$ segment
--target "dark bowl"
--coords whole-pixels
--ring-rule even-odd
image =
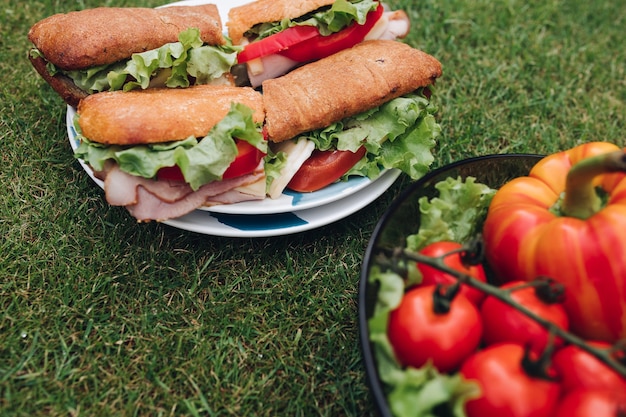
[[[527,175],[532,167],[543,157],[539,155],[523,154],[508,154],[483,156],[464,160],[447,165],[431,172],[405,189],[391,204],[377,224],[366,250],[361,269],[358,300],[360,341],[368,384],[379,414],[384,417],[392,417],[383,386],[380,380],[373,348],[369,338],[368,320],[371,316],[376,303],[377,289],[368,284],[369,271],[375,262],[375,253],[378,247],[405,246],[407,236],[418,232],[420,220],[418,215],[419,199],[425,196],[429,199],[438,195],[435,184],[449,177],[475,177],[477,181],[496,189],[513,178]]]

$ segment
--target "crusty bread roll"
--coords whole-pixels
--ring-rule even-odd
[[[42,20],[33,25],[28,34],[30,40],[43,56],[39,54],[30,54],[29,58],[34,68],[47,83],[70,105],[76,107],[90,92],[83,90],[74,84],[73,80],[60,72],[50,74],[48,66],[48,62],[63,70],[81,70],[130,58],[133,53],[139,53],[160,47],[165,44],[178,41],[179,33],[190,28],[197,28],[203,41],[210,45],[222,45],[226,42],[223,35],[221,19],[217,7],[213,4],[195,6],[175,6],[157,9],[147,8],[125,8],[103,7],[53,15]]]
[[[274,142],[282,142],[305,132],[325,127],[344,118],[358,114],[378,106],[390,100],[431,84],[442,74],[441,64],[436,58],[401,42],[386,40],[367,41],[318,61],[303,66],[281,77],[263,82],[262,86],[266,117],[265,126],[270,140]]]
[[[198,85],[183,89],[161,88],[142,90],[104,92],[88,96],[79,103],[77,111],[79,118],[78,122],[83,135],[91,141],[105,144],[130,145],[165,142],[185,139],[190,136],[203,137],[228,113],[233,102],[244,104],[254,110],[253,118],[256,123],[262,123],[264,119],[263,101],[260,93],[249,87],[243,87],[207,85]]]
[[[286,19],[294,19],[302,16],[321,7],[331,5],[336,1],[334,0],[259,0],[230,9],[226,25],[228,29],[228,34],[234,44],[240,44],[243,38],[244,33],[257,24],[271,22],[276,22]]]
[[[215,45],[225,44],[221,21],[216,5],[210,4],[197,6],[178,6],[154,9],[150,8],[125,8],[101,7],[53,15],[38,22],[32,26],[27,37],[41,52],[48,61],[65,70],[82,69],[104,64],[110,64],[129,57],[133,54],[157,48],[167,43],[176,42],[180,33],[189,28],[198,28],[204,43]]]

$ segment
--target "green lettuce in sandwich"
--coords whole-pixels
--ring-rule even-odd
[[[424,176],[434,159],[431,151],[441,131],[434,115],[437,109],[431,102],[432,86],[437,78],[442,75],[441,64],[435,58],[404,43],[390,40],[373,40],[364,42],[326,58],[303,66],[281,77],[265,81],[262,85],[266,115],[265,127],[272,150],[277,155],[284,153],[286,162],[279,176],[273,180],[270,195],[279,194],[285,187],[300,192],[315,191],[336,181],[355,175],[377,178],[384,169],[399,169],[414,179]]]
[[[201,207],[262,199],[266,197],[266,179],[264,158],[269,148],[262,132],[264,116],[262,97],[260,93],[248,87],[198,85],[185,88],[158,88],[104,92],[88,96],[79,103],[74,125],[79,143],[74,154],[92,169],[95,176],[103,181],[106,200],[111,205],[125,207],[138,221],[165,220],[179,217]]]
[[[231,67],[235,64],[238,50],[222,33],[221,21],[216,6],[211,4],[196,6],[177,6],[154,9],[101,7],[51,16],[36,23],[30,30],[28,37],[35,46],[29,52],[29,58],[37,71],[68,104],[76,106],[80,100],[91,94],[104,91],[143,89],[151,87],[186,87],[197,84],[232,84]]]

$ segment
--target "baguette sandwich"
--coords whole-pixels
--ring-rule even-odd
[[[91,167],[97,177],[103,180],[106,199],[110,205],[125,206],[138,221],[165,220],[182,216],[200,207],[266,198],[266,179],[263,159],[268,149],[261,128],[264,118],[262,95],[249,87],[199,85],[181,89],[159,88],[143,90],[105,92],[88,96],[79,102],[75,124],[80,144],[74,154]]]
[[[302,64],[320,59],[369,39],[394,39],[406,37],[410,28],[410,20],[404,11],[388,11],[382,3],[376,0],[258,0],[229,10],[227,25],[229,35],[234,45],[242,45],[243,49],[238,56],[238,64],[233,71],[235,74],[244,73],[241,77],[244,81],[237,80],[238,84],[248,83],[255,88],[261,85],[263,80],[277,77]]]
[[[233,83],[230,71],[236,60],[237,51],[223,36],[221,20],[216,6],[212,4],[195,6],[176,6],[161,8],[128,8],[100,7],[50,16],[34,24],[27,35],[34,46],[29,52],[29,58],[36,70],[67,103],[74,106],[89,94],[110,90],[126,90],[159,86],[176,87],[186,87],[194,84]]]
[[[437,59],[404,43],[390,40],[371,40],[294,70],[284,76],[264,81],[262,85],[265,113],[265,129],[273,153],[286,155],[286,162],[279,175],[271,181],[270,196],[279,195],[285,187],[301,192],[315,191],[335,181],[353,175],[375,178],[385,169],[397,168],[415,179],[425,175],[434,159],[431,151],[441,130],[434,117],[436,109],[430,102],[430,87],[442,73],[441,65]]]

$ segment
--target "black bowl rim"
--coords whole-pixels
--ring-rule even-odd
[[[368,318],[366,308],[366,290],[370,265],[372,261],[372,252],[376,244],[378,236],[387,223],[390,216],[405,199],[424,183],[446,171],[451,170],[459,166],[493,159],[541,158],[545,155],[526,153],[510,153],[508,154],[491,154],[468,158],[456,161],[433,170],[407,187],[396,197],[385,211],[376,225],[368,243],[361,266],[358,295],[358,313],[360,346],[365,367],[367,383],[373,395],[375,404],[380,415],[384,417],[393,417],[389,408],[386,397],[378,378],[378,371],[369,338]]]

